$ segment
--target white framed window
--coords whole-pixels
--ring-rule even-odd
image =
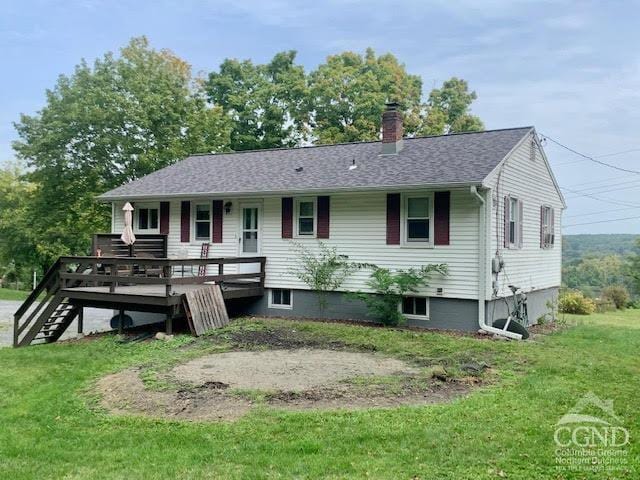
[[[293,294],[292,290],[288,289],[276,289],[270,289],[269,302],[269,308],[292,309],[293,303]]]
[[[312,238],[316,236],[317,226],[317,206],[315,198],[297,198],[295,202],[296,234],[297,237],[308,237]]]
[[[404,196],[403,209],[403,242],[405,246],[412,246],[421,247],[433,245],[433,193],[423,193],[421,194],[408,194]]]
[[[522,248],[523,244],[523,202],[516,197],[508,196],[504,198],[506,203],[505,219],[506,217],[505,226],[505,247],[512,249]]]
[[[519,218],[518,203],[518,199],[511,197],[509,199],[510,204],[509,209],[510,218],[509,216],[509,244],[513,246],[517,245],[517,238]]]
[[[554,215],[554,209],[549,206],[541,206],[541,224],[540,228],[541,234],[541,248],[553,248],[555,240]]]
[[[211,238],[211,212],[212,206],[210,201],[206,203],[196,203],[194,206],[194,224],[195,240],[202,241],[209,241]]]
[[[137,231],[141,233],[159,233],[159,204],[153,204],[146,205],[142,205],[136,205],[135,212],[135,217],[136,221],[135,226]]]
[[[425,319],[429,319],[429,300],[427,297],[413,296],[407,296],[402,299],[400,308],[403,315],[408,318]]]

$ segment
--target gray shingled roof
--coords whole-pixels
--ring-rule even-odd
[[[277,149],[191,156],[177,163],[105,193],[98,198],[105,200],[128,199],[152,197],[295,192],[348,189],[361,189],[426,185],[479,184],[533,127],[518,128],[459,134],[404,139],[404,148],[396,155],[381,156],[381,142],[365,142],[285,149]],[[358,168],[349,170],[354,161]]]

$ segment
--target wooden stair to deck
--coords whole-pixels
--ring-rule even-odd
[[[49,305],[38,321],[29,331],[23,340],[23,344],[27,345],[37,341],[43,341],[43,343],[51,343],[57,341],[77,316],[79,312],[79,308],[72,304],[68,303],[67,299],[57,296],[51,300]],[[47,318],[46,314],[51,309],[51,313]],[[43,321],[43,322],[38,330],[37,326]],[[32,339],[29,338],[35,333]]]
[[[59,277],[60,263],[58,260],[47,272],[41,281],[14,315],[14,347],[20,347],[30,345],[35,342],[40,343],[51,343],[59,339],[79,313],[79,308],[69,302],[67,298],[60,294],[60,284]],[[87,266],[80,264],[77,271],[83,270]],[[38,302],[40,296],[44,297]]]

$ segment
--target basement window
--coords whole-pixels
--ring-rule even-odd
[[[289,289],[271,289],[269,300],[269,308],[292,309],[292,291]]]
[[[403,315],[407,316],[409,318],[416,318],[423,319],[428,318],[429,309],[429,305],[428,298],[424,297],[407,296],[402,299],[401,311]]]
[[[159,232],[159,208],[155,207],[138,207],[137,210],[137,230],[143,233],[155,233]]]

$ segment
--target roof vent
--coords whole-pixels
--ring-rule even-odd
[[[349,167],[350,172],[351,171],[357,169],[357,165],[355,161],[355,157],[352,161],[352,163]]]
[[[382,154],[396,154],[402,150],[403,146],[403,124],[402,115],[399,109],[399,104],[395,102],[386,103],[386,109],[383,113],[382,118]]]
[[[296,173],[297,171],[298,173],[303,171],[303,167],[301,165],[300,167],[296,167],[295,169]]]

